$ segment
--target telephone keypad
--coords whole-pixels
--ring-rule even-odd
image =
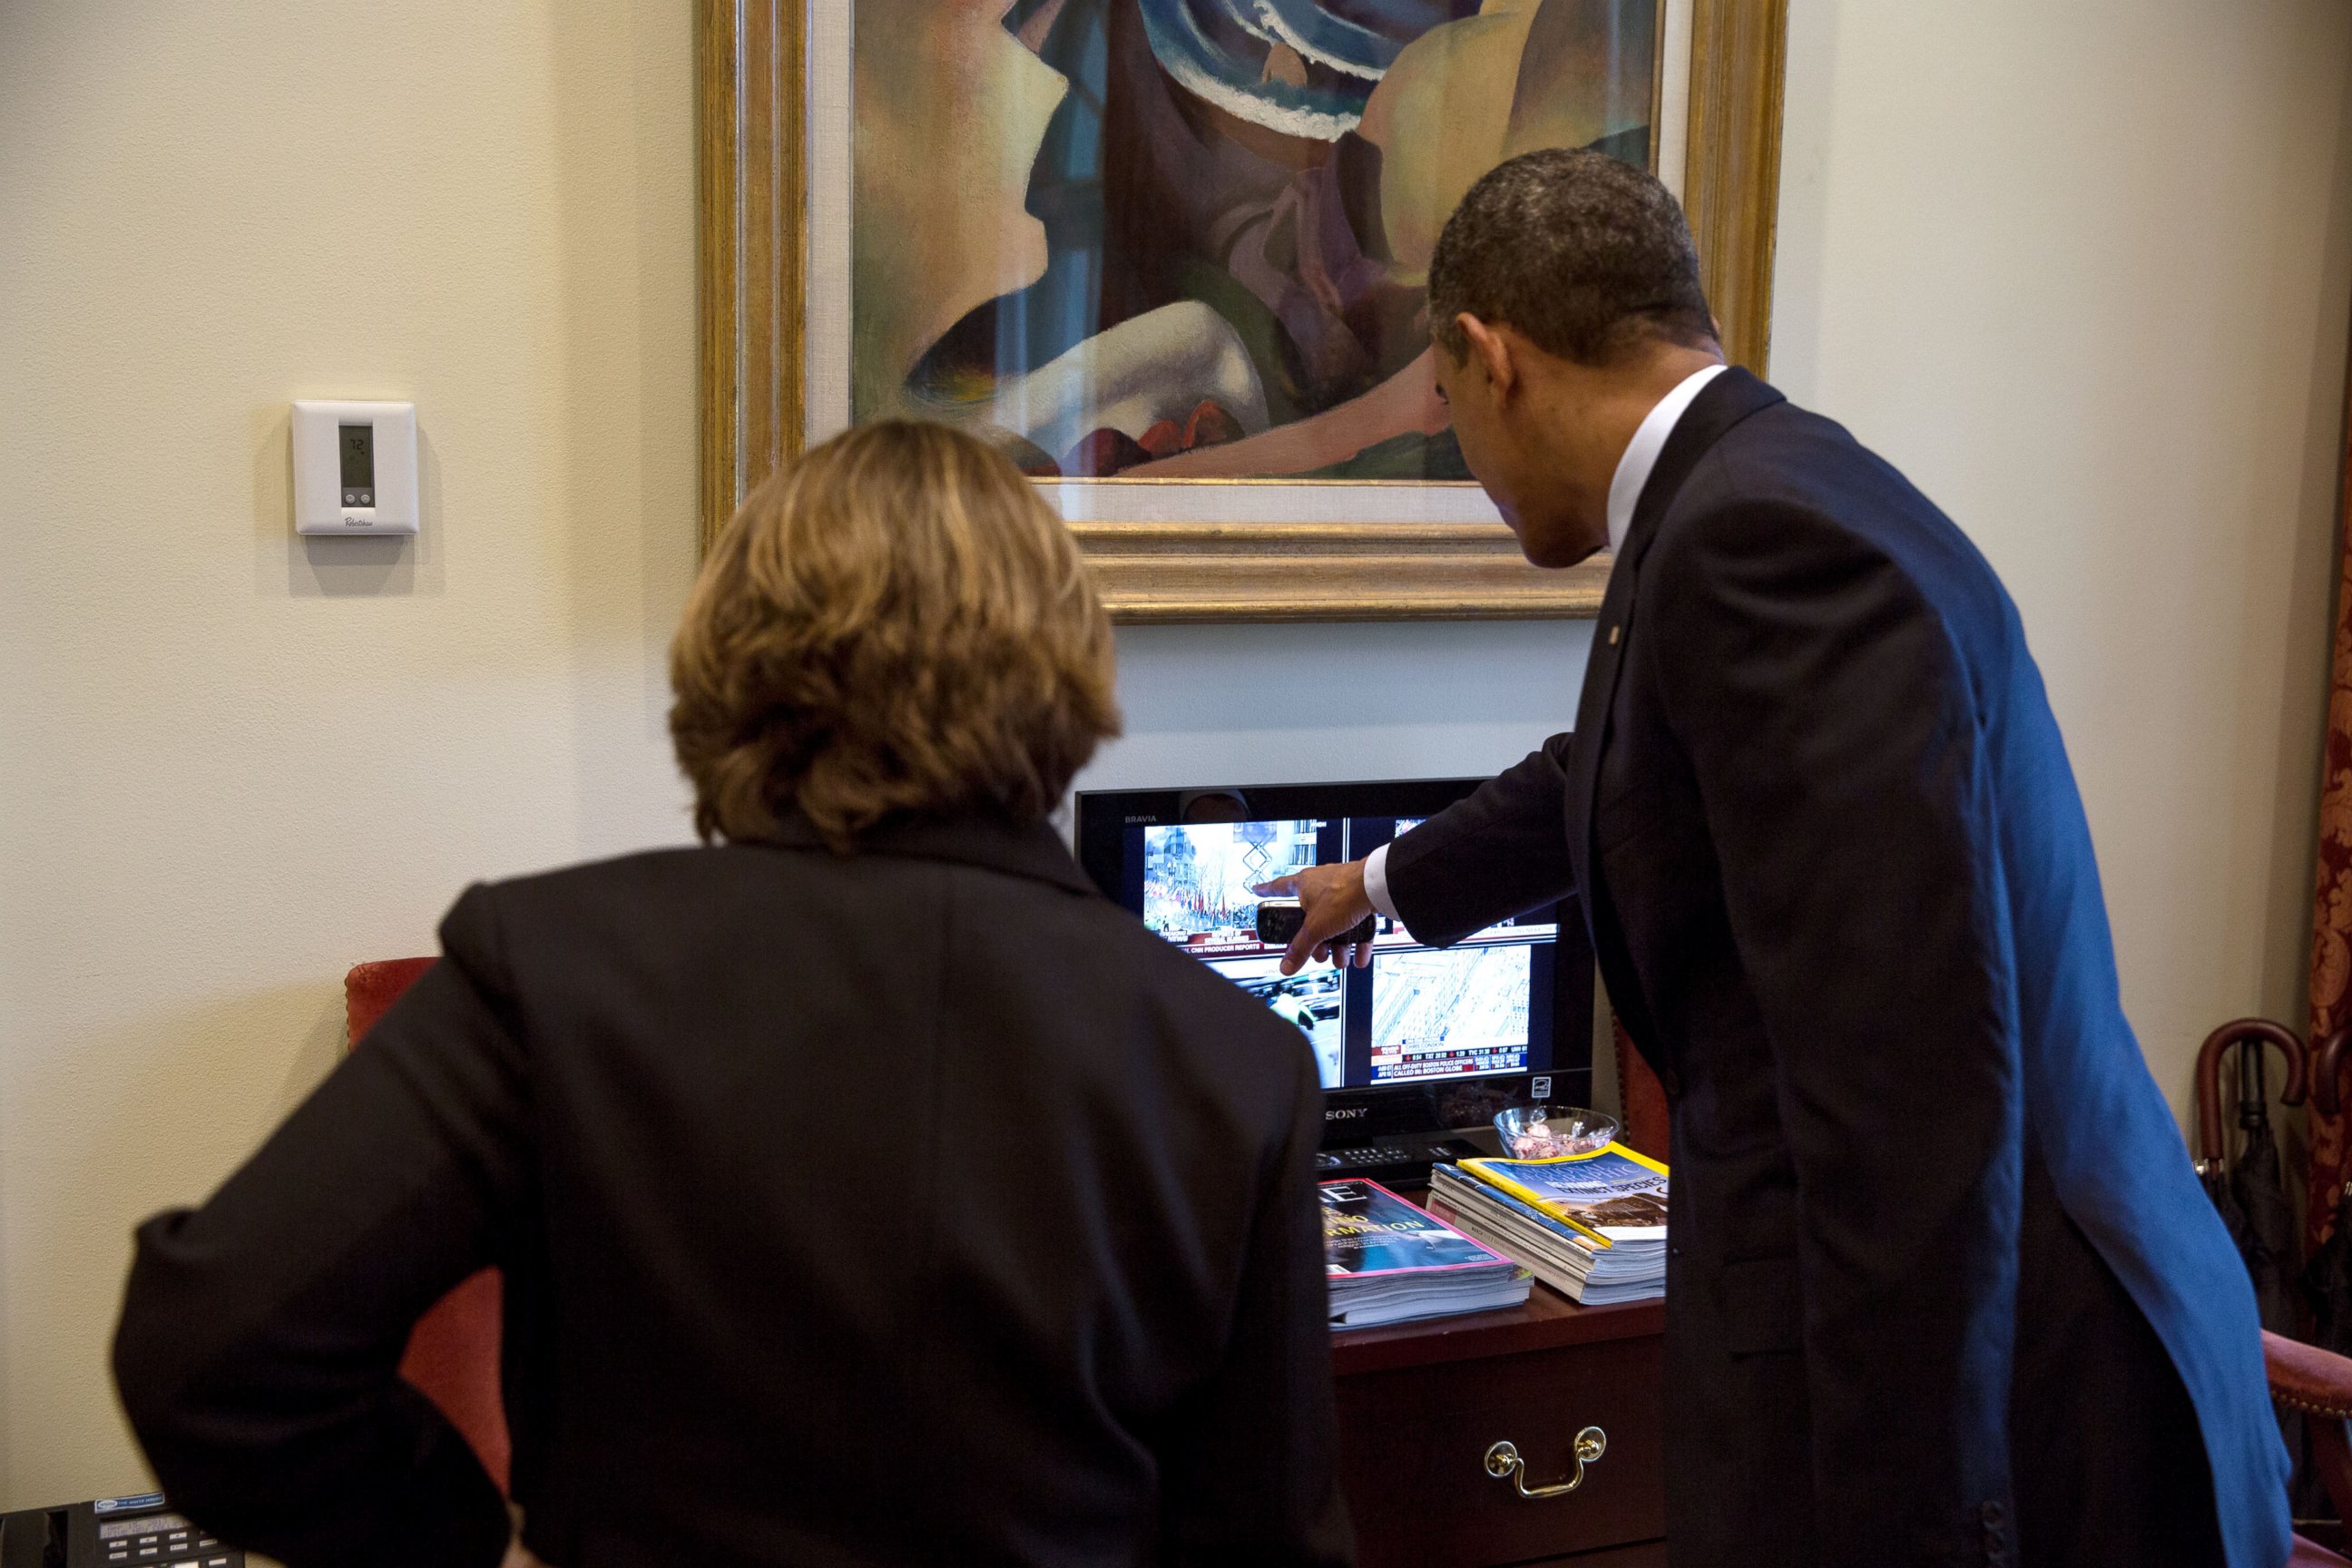
[[[238,1568],[243,1558],[177,1514],[164,1514],[106,1521],[99,1529],[104,1563],[130,1568]]]

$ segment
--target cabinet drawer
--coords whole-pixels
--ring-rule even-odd
[[[1528,1352],[1347,1375],[1338,1382],[1341,1476],[1356,1528],[1360,1568],[1483,1568],[1657,1539],[1664,1533],[1662,1484],[1662,1341],[1654,1336],[1568,1345]],[[1586,1426],[1602,1428],[1607,1447],[1574,1491],[1538,1501],[1520,1498],[1512,1479],[1491,1477],[1484,1460],[1492,1444],[1509,1440],[1524,1458],[1530,1489],[1564,1481],[1575,1473],[1574,1438]]]

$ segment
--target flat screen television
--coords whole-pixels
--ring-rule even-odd
[[[1582,916],[1572,899],[1522,912],[1444,950],[1429,948],[1386,917],[1377,917],[1373,961],[1364,969],[1314,963],[1293,977],[1280,974],[1281,950],[1256,940],[1255,885],[1299,867],[1359,858],[1475,790],[1483,779],[1455,779],[1083,792],[1076,796],[1075,838],[1079,862],[1106,895],[1302,1030],[1312,1045],[1325,1092],[1325,1164],[1371,1167],[1428,1161],[1341,1157],[1328,1151],[1407,1146],[1462,1128],[1487,1128],[1496,1110],[1534,1100],[1591,1103],[1595,966]]]

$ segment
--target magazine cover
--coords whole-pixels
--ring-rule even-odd
[[[1514,1194],[1442,1165],[1433,1172],[1430,1205],[1441,1218],[1458,1225],[1458,1216],[1467,1215],[1475,1219],[1477,1205],[1489,1205],[1493,1213],[1520,1219],[1552,1245],[1565,1251],[1571,1248],[1588,1268],[1594,1257],[1611,1248],[1611,1243],[1584,1227],[1557,1219]]]
[[[1327,1275],[1335,1278],[1360,1278],[1417,1271],[1498,1267],[1507,1260],[1429,1215],[1426,1212],[1370,1180],[1346,1179],[1319,1183],[1327,1259]]]
[[[1474,1159],[1459,1162],[1462,1168],[1501,1192],[1527,1203],[1542,1213],[1611,1241],[1658,1240],[1664,1237],[1667,1222],[1668,1170],[1664,1164],[1614,1142],[1594,1154],[1547,1160]]]

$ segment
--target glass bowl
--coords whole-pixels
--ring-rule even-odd
[[[1537,1103],[1506,1110],[1492,1118],[1507,1157],[1521,1159],[1548,1159],[1571,1157],[1597,1152],[1613,1139],[1620,1128],[1616,1119],[1587,1108],[1554,1103]]]

